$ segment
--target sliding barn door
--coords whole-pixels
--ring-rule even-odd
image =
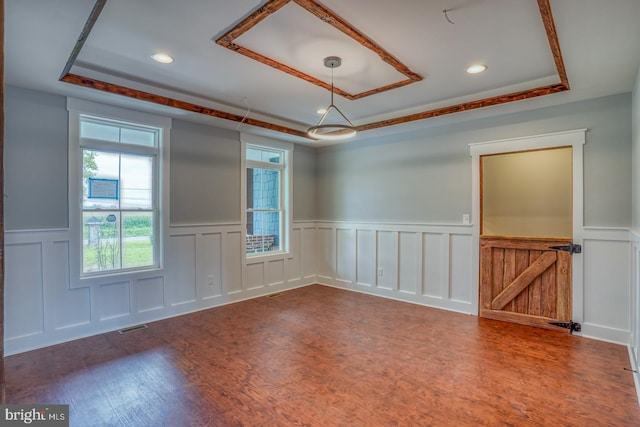
[[[553,247],[565,247],[571,244],[570,240],[565,240],[538,238],[533,239],[500,237],[486,237],[481,239],[480,316],[493,319],[552,329],[559,329],[554,323],[567,323],[571,321],[571,253],[563,250],[553,249]]]

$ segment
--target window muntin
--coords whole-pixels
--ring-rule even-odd
[[[286,247],[285,242],[286,237],[284,168],[285,169],[285,151],[266,147],[250,146],[246,147],[246,240],[246,255],[258,255],[284,251]]]
[[[83,138],[119,143],[152,147],[158,147],[158,137],[159,129],[133,125],[101,119],[97,119],[86,116],[83,116],[80,124],[80,137]]]
[[[283,153],[279,151],[260,148],[252,148],[248,147],[246,153],[246,158],[248,161],[252,161],[272,163],[283,164]]]
[[[82,156],[82,256],[81,275],[94,275],[135,269],[159,267],[158,231],[159,227],[157,167],[160,129],[96,118],[80,115],[80,141]]]

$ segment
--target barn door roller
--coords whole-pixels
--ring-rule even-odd
[[[580,253],[582,252],[582,248],[580,244],[573,244],[554,246],[550,246],[549,249],[552,249],[562,251],[570,252],[571,254]]]

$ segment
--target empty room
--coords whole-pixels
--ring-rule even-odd
[[[634,0],[259,0],[0,0],[2,20],[0,146],[2,173],[0,277],[2,347],[0,425],[139,426],[502,426],[640,426],[640,48],[640,2]]]

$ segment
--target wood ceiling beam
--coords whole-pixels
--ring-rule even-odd
[[[67,74],[60,79],[64,82],[105,92],[119,95],[160,105],[197,113],[213,117],[232,121],[300,137],[308,137],[306,132],[271,123],[195,104],[147,92],[78,75],[72,74]]]
[[[254,27],[270,15],[276,12],[292,0],[272,0],[261,6],[238,23],[216,40],[216,43],[226,46],[232,45],[234,40]]]
[[[421,112],[409,115],[362,125],[356,127],[359,132],[390,126],[402,124],[414,121],[432,118],[440,116],[483,108],[522,100],[562,92],[569,89],[561,84],[555,84],[508,94],[491,97],[459,104]]]
[[[271,14],[275,13],[287,4],[293,2],[325,23],[332,26],[346,35],[362,46],[372,51],[381,59],[407,78],[403,80],[362,92],[354,94],[338,87],[333,88],[335,93],[350,100],[354,100],[400,87],[423,80],[422,76],[414,72],[383,48],[330,10],[313,0],[271,0],[243,19],[231,29],[217,39],[216,43],[226,48],[283,72],[306,81],[327,90],[331,90],[331,84],[317,78],[276,60],[234,42],[238,38],[253,28]]]
[[[301,6],[324,22],[331,25],[368,49],[374,52],[385,62],[407,77],[411,82],[415,82],[423,80],[422,76],[412,71],[408,67],[379,45],[345,21],[337,15],[322,5],[312,0],[292,0],[297,4]]]
[[[395,125],[466,111],[513,102],[536,97],[543,96],[570,90],[569,82],[564,64],[562,55],[549,0],[537,0],[540,13],[546,32],[551,52],[553,57],[560,83],[487,98],[440,108],[400,117],[357,126],[358,132],[369,130]]]
[[[77,58],[82,48],[105,5],[107,0],[97,0],[79,36],[60,76],[61,79],[69,73]]]
[[[562,85],[566,87],[566,91],[570,89],[569,83],[561,51],[556,29],[550,5],[549,0],[538,0],[538,4],[542,20],[544,25],[552,55],[556,66],[556,69]]]

